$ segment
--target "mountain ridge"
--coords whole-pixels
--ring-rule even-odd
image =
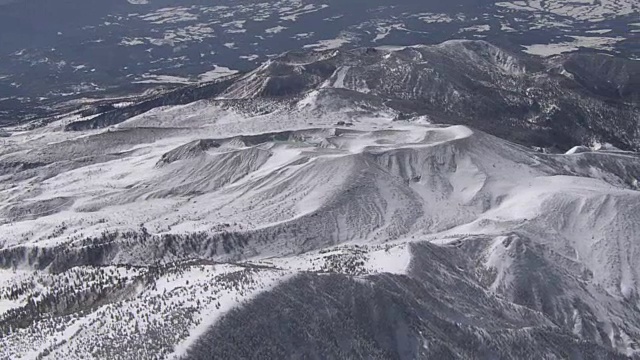
[[[354,97],[369,96],[374,105],[396,112],[403,116],[428,116],[439,122],[468,125],[525,145],[546,148],[558,148],[564,152],[577,144],[590,145],[596,142],[607,142],[625,150],[638,150],[639,134],[637,119],[640,113],[637,94],[632,91],[640,75],[640,69],[634,61],[602,55],[560,55],[548,60],[509,52],[483,41],[453,40],[440,45],[404,47],[389,50],[372,48],[299,52],[290,52],[271,60],[254,70],[224,84],[220,94],[206,94],[221,101],[248,100],[256,98],[287,103],[303,97],[310,91],[325,91],[329,88],[355,92]],[[67,130],[86,129],[100,125],[102,116],[95,119],[67,124]],[[608,82],[609,75],[620,82],[617,86]],[[591,65],[586,59],[602,58]],[[128,112],[124,109],[113,112]]]
[[[247,73],[88,112],[86,107],[35,128],[10,128],[0,156],[0,358],[114,358],[244,358],[249,357],[404,358],[640,358],[640,268],[635,260],[639,255],[640,158],[632,132],[623,137],[622,129],[636,119],[633,67],[604,57],[590,61],[563,56],[542,61],[506,52],[485,42],[456,41],[443,45],[345,51],[289,53]],[[525,107],[527,100],[577,102],[576,108],[558,109],[558,114],[575,114],[556,125],[564,144],[540,144],[536,139],[547,132],[526,128],[528,112],[514,117],[519,133],[502,138],[509,110]],[[584,75],[595,68],[616,79],[604,88]],[[579,81],[564,75],[558,65],[575,59]],[[617,111],[629,117],[605,122],[599,115]],[[493,126],[481,115],[496,106]],[[467,103],[474,103],[479,119],[471,121]],[[582,114],[593,115],[582,124],[573,122]],[[477,129],[469,123],[479,124],[492,131]],[[560,90],[571,92],[556,100]]]

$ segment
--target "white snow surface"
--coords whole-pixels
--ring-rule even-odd
[[[359,279],[381,273],[403,275],[411,271],[412,243],[429,241],[446,247],[458,242],[487,241],[481,267],[494,275],[487,289],[508,299],[531,280],[521,274],[539,270],[522,249],[543,249],[554,269],[569,275],[561,280],[567,291],[554,306],[573,314],[575,332],[582,336],[583,312],[570,306],[572,296],[580,296],[593,311],[594,317],[612,329],[611,347],[630,355],[635,352],[632,340],[640,335],[639,319],[630,317],[640,298],[640,238],[640,192],[632,189],[632,178],[614,169],[637,166],[638,154],[609,151],[573,151],[560,155],[541,154],[464,126],[438,125],[415,121],[395,121],[392,111],[369,113],[332,96],[330,90],[343,88],[348,67],[338,69],[325,88],[306,95],[294,108],[251,115],[209,100],[155,109],[110,128],[83,132],[58,132],[59,125],[11,134],[0,154],[1,161],[36,158],[50,163],[24,176],[8,174],[0,176],[0,246],[4,249],[27,249],[38,252],[64,247],[69,251],[80,251],[105,234],[119,233],[111,241],[123,246],[95,266],[74,266],[59,273],[37,270],[32,262],[15,262],[12,269],[0,271],[0,318],[32,301],[48,301],[48,295],[59,297],[72,286],[112,289],[107,302],[98,304],[85,314],[43,318],[0,338],[0,356],[7,358],[109,358],[120,349],[152,333],[162,342],[164,358],[179,358],[222,314],[301,272],[336,272]],[[167,249],[162,257],[150,244],[164,236],[182,236],[196,233],[247,240],[241,247],[220,244],[184,253]],[[126,240],[121,234],[143,231],[149,235],[147,242]],[[153,350],[141,348],[136,356],[148,358]],[[26,290],[17,295],[12,289],[23,286]],[[586,279],[584,286],[575,285],[576,279]]]
[[[563,42],[547,44],[537,44],[525,46],[525,52],[534,55],[546,57],[563,53],[572,52],[584,47],[602,50],[610,50],[615,43],[625,40],[623,37],[608,37],[586,36],[570,36],[575,40],[568,42]]]
[[[602,0],[598,1],[586,0],[556,0],[552,1],[530,0],[523,1],[519,0],[515,1],[505,1],[496,3],[496,5],[504,8],[541,14],[548,13],[569,18],[573,20],[580,21],[599,22],[617,17],[622,17],[631,15],[640,11],[640,4],[635,0]]]
[[[224,77],[235,74],[239,71],[233,70],[229,68],[221,66],[215,65],[213,69],[203,73],[198,76],[199,81],[212,81]]]

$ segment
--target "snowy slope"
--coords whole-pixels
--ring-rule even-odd
[[[561,154],[541,153],[464,125],[435,124],[433,118],[404,116],[360,87],[352,69],[343,67],[311,82],[317,85],[284,102],[252,98],[265,85],[245,74],[246,88],[231,88],[217,100],[202,100],[184,105],[158,107],[101,130],[63,131],[67,118],[38,129],[14,131],[0,151],[0,358],[31,358],[245,358],[253,355],[274,358],[293,355],[327,358],[525,358],[612,358],[639,357],[640,309],[640,210],[640,155],[604,145]],[[483,81],[519,77],[527,66],[493,47],[481,48],[482,58],[462,42],[436,51],[464,50],[477,71],[500,68]],[[418,56],[419,50],[404,49],[402,55]]]

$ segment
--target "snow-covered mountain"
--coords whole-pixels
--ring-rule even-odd
[[[605,55],[568,55],[543,60],[513,53],[483,42],[455,41],[433,46],[288,53],[246,73],[236,74],[208,83],[85,107],[35,126],[8,128],[0,154],[0,357],[10,359],[270,358],[485,359],[640,358],[640,237],[640,172],[637,64]]]
[[[281,53],[295,49],[326,50],[391,45],[436,44],[453,39],[486,40],[518,52],[547,56],[564,53],[596,51],[640,60],[640,3],[636,0],[452,0],[446,1],[378,0],[373,1],[315,0],[217,0],[213,2],[198,0],[0,0],[0,125],[16,124],[51,115],[62,103],[91,102],[97,99],[144,91],[159,86],[174,87],[239,71],[247,71]]]
[[[335,104],[328,107],[356,107],[361,112],[395,112],[398,119],[425,116],[439,122],[467,125],[522,144],[565,151],[577,144],[610,143],[623,150],[638,150],[640,142],[638,126],[640,95],[638,86],[640,79],[640,62],[601,54],[570,54],[544,59],[503,49],[484,41],[455,40],[431,46],[358,48],[353,50],[301,51],[289,52],[267,62],[251,72],[229,76],[208,85],[189,86],[157,95],[126,107],[101,109],[102,103],[85,111],[101,114],[88,120],[76,121],[66,126],[66,130],[82,130],[113,125],[161,105],[180,104],[196,100],[213,98],[225,106],[249,107],[252,112],[269,112],[275,101],[280,106],[304,107],[309,99]],[[145,118],[138,121],[138,126],[157,126],[158,122],[150,122]],[[267,109],[255,109],[255,99]],[[342,100],[336,105],[335,98]]]

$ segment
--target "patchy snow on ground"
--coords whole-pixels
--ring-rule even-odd
[[[343,35],[334,39],[321,40],[315,43],[311,44],[307,44],[302,47],[308,49],[312,49],[316,51],[322,51],[340,48],[341,47],[351,42],[351,38],[347,35]]]
[[[134,81],[134,83],[143,83],[156,84],[169,83],[188,84],[193,82],[188,78],[172,75],[153,75],[149,74],[144,76],[139,80]]]
[[[603,0],[599,1],[583,0],[578,1],[570,0],[563,0],[547,1],[534,0],[530,1],[507,1],[495,3],[496,5],[508,9],[538,13],[549,13],[574,19],[580,21],[600,22],[617,17],[627,16],[640,11],[640,4],[634,0]]]
[[[524,46],[526,52],[533,55],[537,55],[546,57],[563,53],[575,51],[582,47],[603,50],[610,50],[615,43],[625,40],[624,38],[618,37],[603,37],[581,36],[569,36],[575,40],[568,42],[564,42],[548,44],[537,44]]]
[[[281,32],[287,29],[288,28],[280,25],[273,27],[266,29],[265,28],[265,33],[270,34],[276,34]]]
[[[239,71],[233,70],[226,67],[215,65],[213,69],[198,75],[198,79],[201,81],[212,81],[224,77],[235,74]]]

